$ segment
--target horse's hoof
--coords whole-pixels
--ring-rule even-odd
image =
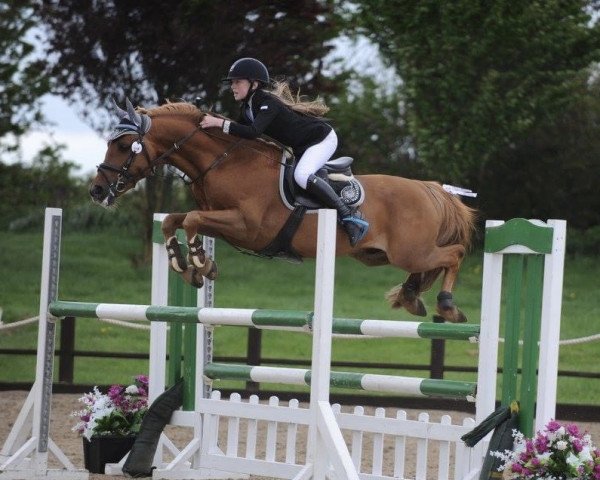
[[[426,309],[421,299],[417,298],[411,302],[405,302],[403,306],[405,307],[408,312],[414,315],[423,317],[427,315]]]
[[[463,312],[455,306],[451,308],[440,308],[438,303],[437,312],[440,316],[444,318],[445,321],[453,323],[463,323],[467,322],[467,319]]]
[[[423,316],[421,317],[427,316],[427,312],[425,307],[423,303],[420,299],[417,299],[417,308],[414,314],[418,316]]]
[[[215,280],[218,276],[218,270],[217,265],[215,261],[211,261],[211,265],[209,270],[205,276],[208,280]]]
[[[190,266],[186,271],[182,273],[182,277],[183,277],[185,281],[194,287],[200,289],[204,284],[204,280],[202,274],[194,268]]]
[[[446,321],[454,323],[463,323],[467,321],[466,317],[456,306],[453,301],[453,297],[451,293],[447,291],[441,291],[437,297],[437,311],[439,315],[443,317]]]

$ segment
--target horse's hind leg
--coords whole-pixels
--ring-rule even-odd
[[[419,316],[426,316],[427,313],[424,305],[420,298],[420,294],[422,289],[421,282],[422,284],[423,273],[414,273],[409,275],[407,279],[404,283],[393,288],[385,295],[393,308],[400,308],[404,307],[409,313]]]
[[[455,304],[453,299],[452,290],[453,284],[457,277],[458,270],[454,271],[450,269],[445,269],[444,280],[442,288],[437,297],[437,305],[436,309],[439,315],[443,317],[447,321],[454,323],[462,323],[467,321],[466,317],[460,309]]]
[[[437,305],[436,309],[439,315],[443,317],[447,321],[455,323],[462,323],[467,321],[466,317],[463,313],[454,303],[452,293],[452,289],[457,278],[461,262],[464,257],[465,249],[460,245],[456,245],[451,247],[454,253],[455,260],[445,267],[441,290],[437,297]]]

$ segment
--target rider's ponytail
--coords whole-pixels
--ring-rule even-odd
[[[286,82],[273,82],[273,88],[268,92],[270,93],[278,98],[293,110],[300,113],[317,117],[321,117],[330,110],[324,102],[321,98],[311,101],[306,101],[301,99],[299,92],[295,95],[292,92],[288,83]]]

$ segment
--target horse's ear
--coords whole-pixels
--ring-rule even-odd
[[[139,133],[143,135],[147,133],[150,129],[151,125],[151,119],[148,115],[142,114],[137,113],[134,108],[130,100],[126,98],[127,115],[129,119],[137,128]]]
[[[121,119],[128,116],[128,113],[119,106],[114,98],[115,97],[111,97],[111,100],[116,111],[120,119]]]
[[[141,122],[140,129],[142,134],[146,134],[150,129],[151,125],[151,119],[148,115],[142,114],[141,117]]]
[[[131,102],[127,97],[126,100],[126,106],[128,114],[129,120],[131,121],[137,126],[141,129],[142,127],[142,119],[140,115],[136,112]]]

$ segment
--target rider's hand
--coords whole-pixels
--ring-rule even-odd
[[[200,126],[204,129],[213,127],[222,128],[225,119],[217,118],[208,114],[206,114],[200,123]]]

